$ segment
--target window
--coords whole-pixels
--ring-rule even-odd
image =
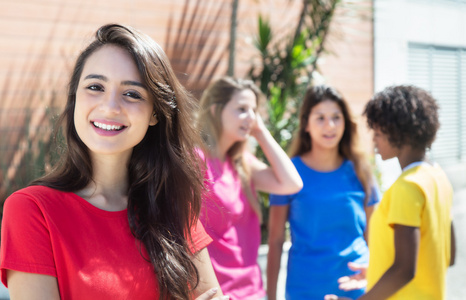
[[[426,89],[431,92],[438,102],[440,109],[439,115],[441,126],[434,143],[430,154],[433,159],[443,165],[451,165],[457,163],[466,161],[466,118],[461,117],[466,115],[466,49],[442,47],[418,44],[409,44],[408,63],[408,79],[410,83]]]

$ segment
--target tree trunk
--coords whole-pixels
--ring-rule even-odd
[[[231,20],[230,35],[229,56],[228,66],[228,70],[227,74],[230,76],[234,76],[235,53],[235,47],[237,28],[237,16],[238,4],[238,0],[232,0],[232,9]]]

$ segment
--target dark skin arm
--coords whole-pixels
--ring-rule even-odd
[[[413,227],[395,224],[394,227],[395,259],[393,264],[384,274],[368,293],[359,298],[359,300],[384,299],[389,297],[399,290],[414,278],[415,274],[419,247],[420,239],[420,231],[418,227]]]
[[[395,261],[392,265],[382,276],[379,280],[368,293],[362,296],[357,300],[382,300],[388,298],[399,290],[415,277],[415,273],[420,240],[420,232],[418,227],[413,227],[394,224]],[[324,300],[345,300],[350,299],[345,297],[338,297],[334,295],[327,295]]]
[[[454,229],[453,222],[451,224],[451,244],[450,261],[450,266],[453,266],[455,262],[456,258],[456,241]]]

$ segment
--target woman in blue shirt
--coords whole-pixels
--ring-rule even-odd
[[[269,248],[267,270],[267,278],[268,300],[276,300],[276,289],[283,243],[285,239],[285,223],[289,220],[292,245],[289,252],[286,291],[286,299],[323,299],[331,290],[343,294],[339,289],[337,279],[343,276],[353,274],[348,265],[352,263],[367,263],[369,254],[365,237],[367,222],[373,210],[373,205],[379,201],[379,195],[374,183],[370,168],[364,157],[357,149],[357,125],[352,119],[346,102],[336,90],[327,86],[316,86],[308,89],[300,111],[300,124],[291,148],[292,161],[300,174],[304,183],[303,189],[296,194],[281,196],[271,194],[270,201],[269,230]],[[348,292],[345,296],[355,298],[363,294],[364,289]]]

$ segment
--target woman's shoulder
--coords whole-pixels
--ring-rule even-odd
[[[20,189],[13,193],[7,198],[6,203],[14,201],[18,202],[19,201],[25,201],[39,203],[49,202],[55,199],[60,198],[66,193],[46,186],[36,185],[32,185],[34,186],[30,186]]]
[[[303,164],[302,158],[299,156],[293,156],[295,157],[291,157],[290,159],[295,166],[298,164]]]
[[[53,188],[41,185],[32,185],[18,190],[11,195],[21,194],[24,195],[39,196],[43,196],[45,195],[50,196],[55,194],[62,193],[62,192]]]
[[[46,186],[28,186],[17,191],[11,194],[5,201],[3,209],[4,215],[19,216],[17,215],[27,216],[40,215],[56,206],[57,200],[61,198],[60,194],[64,193]]]
[[[348,159],[344,158],[342,163],[340,167],[336,170],[342,171],[341,172],[354,174],[356,177],[356,171],[354,162]]]

